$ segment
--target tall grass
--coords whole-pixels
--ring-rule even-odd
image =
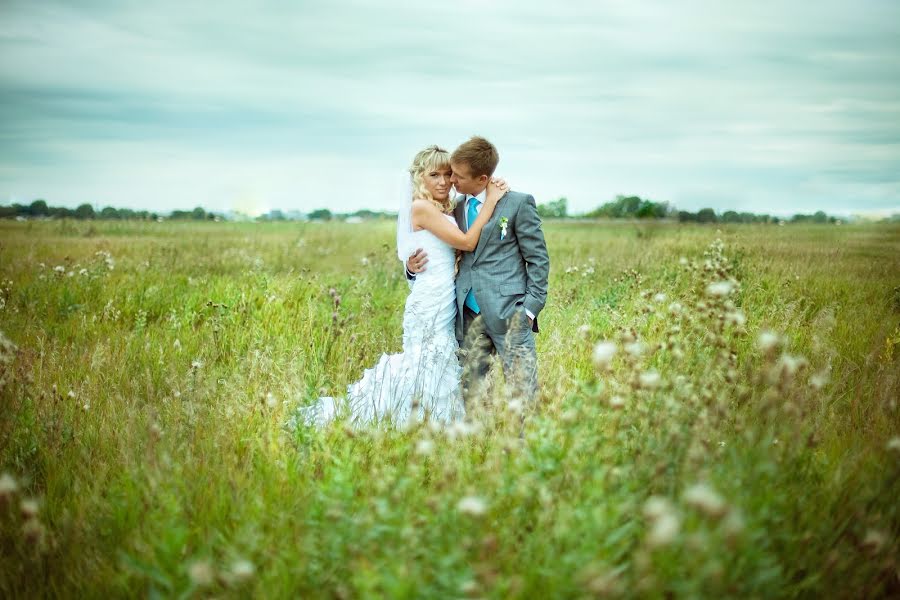
[[[359,430],[337,423],[323,431],[284,427],[296,409],[322,393],[339,394],[384,352],[398,352],[406,283],[394,254],[392,225],[59,223],[0,223],[0,474],[0,596],[38,596],[497,597],[677,596],[864,597],[899,594],[900,472],[900,347],[900,227],[740,226],[718,230],[697,226],[549,224],[545,227],[552,263],[549,302],[537,337],[541,394],[535,407],[508,395],[498,372],[486,402],[466,423],[442,430],[423,423]]]

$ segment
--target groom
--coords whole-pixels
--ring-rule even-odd
[[[457,302],[456,336],[462,349],[463,377],[463,396],[468,406],[477,389],[477,384],[487,373],[491,354],[499,354],[507,380],[523,400],[535,399],[537,391],[537,360],[534,336],[539,331],[537,318],[546,303],[549,267],[549,258],[533,195],[510,191],[499,201],[491,218],[485,226],[475,251],[463,253],[456,282]],[[459,193],[454,213],[458,225],[463,232],[474,222],[485,199],[487,185],[499,161],[498,151],[488,140],[475,136],[459,146],[451,156],[451,182]],[[406,266],[410,279],[423,270],[428,257],[418,251],[407,260]]]

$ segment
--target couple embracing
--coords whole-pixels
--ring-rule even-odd
[[[460,420],[479,394],[493,354],[499,355],[507,382],[519,399],[527,403],[537,394],[537,367],[534,334],[538,332],[538,316],[546,303],[549,268],[549,258],[533,196],[508,190],[505,181],[491,178],[500,159],[496,148],[484,138],[472,137],[451,154],[435,145],[418,152],[409,170],[409,188],[398,212],[397,255],[404,262],[411,289],[403,315],[403,352],[383,355],[373,368],[366,370],[361,380],[349,386],[346,398],[324,397],[301,411],[306,424],[323,425],[341,415],[356,425],[385,421],[396,423],[425,418],[445,423]],[[451,185],[459,195],[451,199]]]

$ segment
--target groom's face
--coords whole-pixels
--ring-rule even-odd
[[[488,175],[482,175],[474,177],[468,164],[451,162],[451,166],[453,173],[451,177],[451,182],[459,193],[477,196],[487,187]]]

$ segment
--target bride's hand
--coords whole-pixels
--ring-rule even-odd
[[[491,204],[492,208],[509,190],[509,187],[507,183],[503,178],[493,177],[488,184],[486,198],[486,202]]]

